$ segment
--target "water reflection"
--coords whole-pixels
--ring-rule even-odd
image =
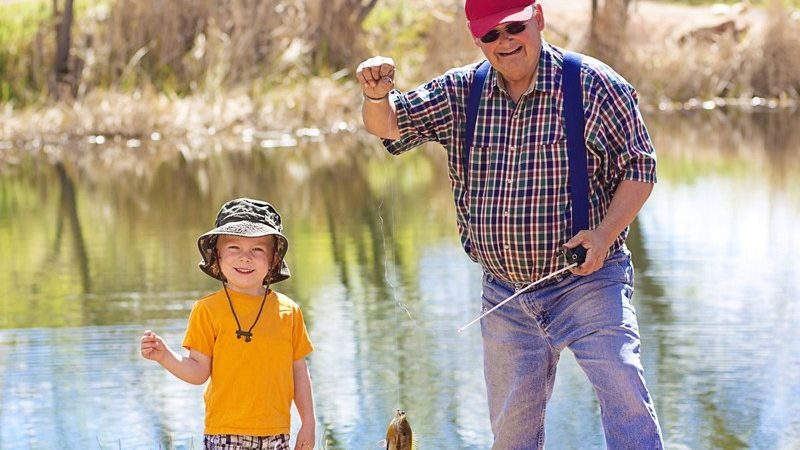
[[[638,223],[642,246],[639,282],[647,283],[638,295],[642,320],[655,331],[653,367],[659,380],[654,393],[663,419],[682,442],[701,448],[794,448],[800,446],[796,402],[800,386],[797,374],[800,313],[798,289],[800,274],[790,250],[798,245],[797,224],[800,219],[800,140],[798,115],[779,114],[722,116],[716,113],[689,117],[663,117],[657,122],[662,180]]]
[[[477,328],[459,335],[454,331],[478,313],[479,271],[460,251],[442,153],[433,147],[397,158],[386,158],[373,142],[350,137],[328,142],[308,142],[295,149],[197,149],[190,153],[164,143],[152,148],[61,149],[62,158],[21,157],[19,165],[0,167],[0,280],[6,288],[0,306],[0,448],[198,448],[202,424],[202,389],[182,383],[137,355],[135,342],[145,325],[160,330],[177,347],[192,302],[217,286],[197,269],[196,236],[208,229],[220,203],[237,195],[270,199],[285,217],[293,278],[278,287],[302,305],[317,350],[309,360],[317,399],[320,441],[330,449],[376,448],[395,407],[408,409],[421,448],[484,449],[491,443],[482,374],[481,342]],[[648,119],[659,151],[659,185],[630,234],[637,274],[635,303],[639,312],[647,377],[671,448],[800,448],[800,347],[799,269],[792,262],[800,210],[800,119],[794,114],[724,115],[714,112],[654,116]],[[548,447],[560,449],[604,448],[594,393],[570,355],[564,353],[547,421]]]

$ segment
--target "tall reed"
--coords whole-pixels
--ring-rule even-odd
[[[106,0],[84,3],[75,20],[72,55],[77,103],[67,102],[13,117],[8,106],[0,111],[0,136],[29,135],[38,131],[148,136],[152,130],[179,135],[198,131],[255,127],[285,130],[303,127],[344,128],[358,126],[359,91],[353,75],[356,64],[369,55],[391,55],[398,65],[398,88],[408,89],[452,67],[470,63],[483,58],[466,29],[462,0],[384,0],[204,0]],[[721,97],[800,97],[800,35],[799,14],[773,0],[767,20],[740,32],[715,34],[708,38],[653,34],[653,25],[661,25],[659,17],[602,18],[596,22],[595,34],[621,36],[605,43],[600,54],[578,44],[588,29],[588,12],[557,17],[545,8],[548,25],[545,31],[548,41],[597,56],[612,65],[636,86],[644,104]],[[0,102],[41,105],[47,95],[54,46],[53,27],[43,0],[25,6],[33,11],[21,25],[7,26],[6,16],[0,19]],[[10,38],[4,31],[14,30]]]

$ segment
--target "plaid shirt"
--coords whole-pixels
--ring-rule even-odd
[[[543,42],[537,73],[530,88],[515,104],[505,91],[496,71],[491,69],[484,85],[466,177],[463,161],[467,98],[477,65],[454,69],[407,93],[392,92],[401,138],[395,141],[384,140],[387,151],[398,155],[429,140],[444,145],[448,155],[449,176],[454,198],[461,241],[465,251],[489,273],[502,280],[515,283],[532,282],[566,265],[559,255],[560,248],[571,236],[572,219],[566,135],[563,126],[561,81],[563,50]],[[588,154],[590,225],[592,229],[599,225],[621,180],[632,180],[655,183],[655,152],[637,106],[637,94],[630,84],[605,64],[584,56],[581,72],[584,111],[586,120],[585,136]],[[612,252],[622,247],[628,232],[627,227],[612,244]]]

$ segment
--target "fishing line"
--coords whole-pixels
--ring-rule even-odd
[[[408,317],[413,321],[416,326],[419,326],[416,320],[413,316],[410,311],[397,297],[396,292],[396,288],[392,282],[390,276],[390,268],[389,251],[386,244],[386,236],[384,228],[384,220],[381,213],[382,208],[384,203],[382,198],[380,203],[377,207],[377,213],[382,235],[382,242],[384,254],[384,278],[391,292],[392,297],[396,305],[405,312]],[[391,218],[391,223],[390,230],[395,237],[394,215],[395,189],[392,184],[392,203],[390,212]],[[392,261],[395,255],[394,249],[396,245],[393,237],[392,248]],[[387,163],[384,160],[384,169]],[[397,277],[396,269],[394,276]]]
[[[377,207],[377,214],[380,226],[384,257],[384,278],[388,286],[391,290],[393,300],[396,306],[405,312],[412,321],[416,327],[422,328],[406,306],[397,298],[396,289],[390,278],[389,268],[390,266],[389,253],[386,243],[386,235],[384,227],[384,219],[381,213],[386,195],[386,184],[382,188],[380,204]],[[393,238],[392,247],[392,261],[394,261],[396,245],[395,239],[396,235],[395,220],[395,216],[396,192],[395,183],[391,181],[391,204],[390,208],[391,220],[391,226],[390,230]],[[393,180],[393,177],[389,177],[388,158],[384,156],[382,164],[384,171],[384,175],[383,180]],[[387,118],[387,129],[390,127],[392,120],[389,115]],[[393,84],[393,79],[389,78],[389,82]],[[395,277],[398,275],[395,269]]]
[[[386,184],[383,185],[381,195],[381,200],[376,209],[378,219],[380,228],[384,258],[384,280],[390,291],[395,305],[404,311],[412,321],[415,321],[409,310],[398,299],[396,293],[396,288],[391,280],[390,273],[390,264],[389,251],[386,242],[385,222],[382,213],[384,202],[386,195]],[[388,177],[388,164],[385,155],[382,164],[384,172],[383,180],[391,184],[391,203],[389,212],[391,216],[391,226],[390,230],[394,237],[395,229],[394,217],[395,187],[392,178]],[[399,353],[399,340],[400,318],[398,309],[394,307],[394,314],[395,324],[394,329],[395,351]],[[399,405],[402,398],[402,384],[399,379],[400,367],[399,358],[395,358],[395,365],[396,367],[394,372],[397,377],[397,392],[396,405]],[[396,245],[393,237],[392,248],[394,249]]]

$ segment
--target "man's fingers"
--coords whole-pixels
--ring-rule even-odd
[[[375,81],[376,82],[380,80],[381,78],[381,66],[379,65],[374,65],[369,67],[371,80]]]
[[[362,85],[365,86],[374,87],[377,83],[379,79],[373,75],[374,68],[366,62],[359,66],[357,73],[357,78]]]
[[[394,86],[393,80],[389,77],[385,77],[380,80],[380,83],[381,87],[385,89],[386,91],[390,91]]]
[[[391,58],[375,57],[362,62],[357,69],[357,78],[363,83],[369,83],[372,85],[387,76],[393,79],[395,70],[394,62]]]
[[[380,67],[380,72],[379,74],[381,78],[383,78],[387,77],[391,79],[393,79],[395,70],[394,66],[391,64],[383,63]]]
[[[363,71],[361,67],[360,66],[356,74],[356,76],[358,81],[362,86],[367,85],[367,81],[364,76]]]

